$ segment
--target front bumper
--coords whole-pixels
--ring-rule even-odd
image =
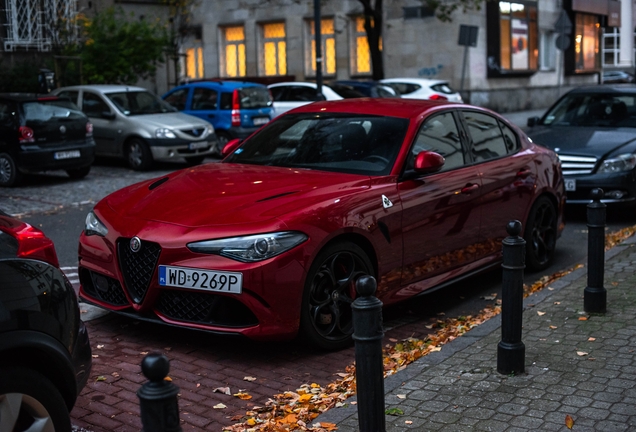
[[[567,186],[570,180],[575,180],[575,190],[570,190],[566,191],[567,198],[566,204],[588,204],[591,200],[590,196],[592,189],[599,188],[604,191],[605,197],[602,202],[607,204],[631,206],[636,205],[636,172],[632,170],[627,172],[602,174],[576,175],[563,176]]]
[[[219,143],[216,134],[212,134],[204,140],[188,140],[179,138],[171,139],[148,139],[146,140],[150,147],[154,160],[171,160],[179,158],[184,158],[204,156],[216,156],[220,155]]]

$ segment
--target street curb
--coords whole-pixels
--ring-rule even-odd
[[[386,395],[421,373],[422,370],[441,363],[458,352],[472,345],[501,327],[501,315],[499,314],[457,338],[443,345],[441,351],[433,352],[415,361],[402,370],[384,379],[384,389]],[[549,284],[553,290],[542,289],[525,298],[523,303],[524,311],[545,300],[552,295],[559,292],[563,288],[578,280],[587,274],[587,268],[583,267],[573,271]],[[317,417],[314,422],[340,423],[357,413],[357,406],[350,403],[358,400],[356,395],[347,400],[343,407],[330,409]],[[606,262],[622,252],[625,245],[636,244],[636,236],[631,236],[605,253]]]

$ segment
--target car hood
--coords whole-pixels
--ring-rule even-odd
[[[104,199],[105,203],[121,216],[191,227],[257,223],[273,219],[303,208],[310,208],[318,206],[327,199],[337,199],[370,188],[370,177],[290,168],[222,163],[209,163],[170,174],[163,177],[139,183],[115,192]]]
[[[605,128],[554,126],[537,126],[527,130],[528,136],[536,143],[554,150],[558,153],[568,154],[585,155],[600,157],[630,143],[636,139],[636,131],[632,128]]]
[[[158,128],[187,129],[198,127],[204,127],[208,126],[208,123],[194,116],[179,112],[173,112],[169,113],[162,113],[138,115],[127,117],[129,119],[152,129]]]

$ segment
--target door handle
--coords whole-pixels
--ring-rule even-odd
[[[474,191],[478,190],[479,186],[478,184],[467,184],[466,186],[461,189],[461,193],[464,194],[470,194]]]
[[[516,176],[520,178],[524,179],[531,175],[532,174],[531,170],[527,169],[522,169],[517,172]]]

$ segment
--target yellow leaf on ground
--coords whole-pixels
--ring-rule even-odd
[[[172,378],[168,376],[167,375],[164,379],[164,381],[168,381],[171,382],[172,380]]]
[[[242,400],[248,400],[252,398],[252,396],[246,393],[239,392],[239,393],[232,395],[236,397],[237,397]]]
[[[312,396],[312,394],[304,394],[300,396],[299,400],[301,403],[305,403],[311,400]]]
[[[574,425],[574,421],[572,417],[570,415],[566,415],[565,420],[565,425],[569,428],[567,429],[572,429],[573,425]]]
[[[288,415],[280,421],[283,423],[292,424],[296,424],[298,420],[296,415],[294,414],[288,414]]]
[[[246,421],[246,423],[250,426],[254,426],[256,423],[257,422],[253,419],[255,418],[251,418]]]

